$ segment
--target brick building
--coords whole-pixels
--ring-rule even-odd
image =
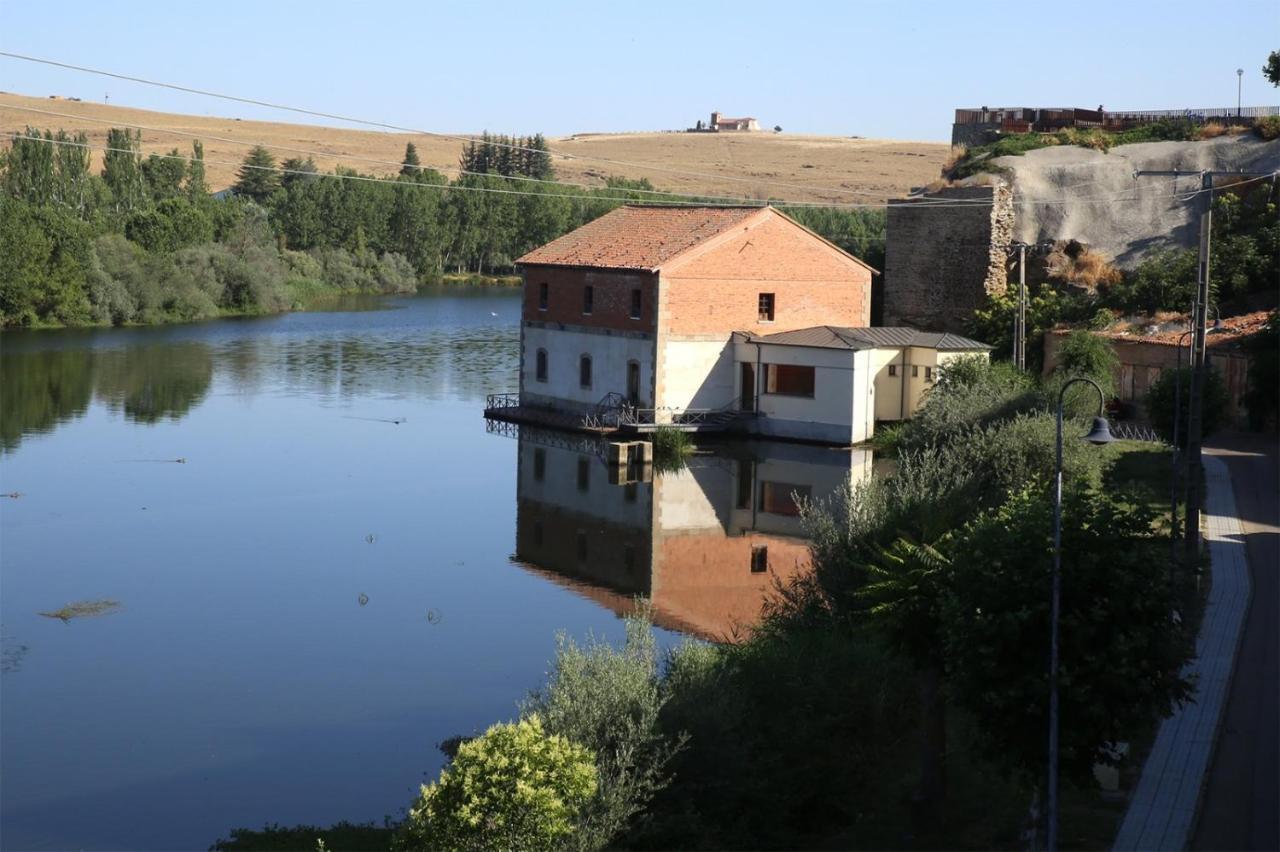
[[[751,432],[848,444],[869,438],[879,412],[872,397],[881,386],[902,392],[898,370],[916,349],[934,352],[923,376],[918,374],[927,357],[915,355],[916,381],[930,381],[940,352],[985,351],[983,345],[950,335],[923,336],[904,328],[900,339],[871,341],[855,332],[869,326],[872,268],[770,207],[696,207],[624,206],[518,259],[524,283],[521,346],[520,405],[585,415],[623,399],[659,424],[688,411],[730,410],[752,415],[742,423]],[[812,336],[782,339],[780,335],[809,329]],[[895,407],[900,416],[909,415],[915,405]],[[879,347],[888,357],[872,355]]]

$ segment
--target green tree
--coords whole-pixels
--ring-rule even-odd
[[[414,143],[410,142],[406,145],[404,157],[400,171],[400,174],[404,176],[411,176],[417,173],[420,169],[421,163]]]
[[[1187,432],[1192,374],[1191,367],[1163,370],[1158,378],[1148,391],[1144,404],[1153,427],[1166,440],[1172,441],[1175,395],[1180,396],[1180,405],[1177,413],[1179,426],[1179,445],[1185,446],[1188,437]],[[1201,411],[1201,434],[1205,437],[1217,431],[1226,421],[1229,400],[1227,390],[1220,374],[1216,370],[1208,369],[1206,374]],[[1180,382],[1181,386],[1179,395],[1175,385]]]
[[[270,197],[280,188],[280,176],[276,169],[276,160],[266,147],[256,145],[245,158],[237,175],[237,180],[232,188],[235,194],[249,198],[264,205]]]
[[[145,201],[145,186],[142,169],[141,144],[141,131],[122,128],[110,128],[107,137],[107,149],[104,153],[102,177],[111,195],[117,213],[131,211]]]
[[[620,649],[594,638],[582,647],[563,635],[559,637],[556,657],[546,687],[532,694],[522,710],[544,721],[547,731],[583,745],[595,754],[599,780],[598,792],[585,807],[574,837],[563,844],[568,848],[603,849],[613,842],[671,780],[668,765],[683,745],[683,737],[669,743],[659,725],[659,717],[665,702],[661,688],[655,639],[646,613],[626,619],[626,644]]]
[[[48,204],[54,200],[55,192],[54,144],[52,134],[27,127],[22,135],[13,138],[3,160],[4,174],[4,191],[12,198],[35,204]]]
[[[167,155],[151,154],[141,164],[141,172],[148,195],[153,202],[157,202],[177,197],[182,191],[182,184],[187,174],[188,164],[175,147]]]
[[[202,141],[194,140],[192,146],[192,156],[187,165],[185,191],[188,197],[193,200],[203,199],[208,193],[208,188],[204,163],[204,151]]]
[[[1280,51],[1272,51],[1269,55],[1266,63],[1262,69],[1264,77],[1274,86],[1280,86]]]
[[[582,812],[597,790],[597,774],[591,751],[560,736],[547,734],[537,716],[514,723],[493,725],[482,736],[461,745],[451,765],[442,771],[438,782],[423,786],[419,797],[409,811],[398,840],[400,848],[416,850],[554,850],[575,832]]]
[[[1061,768],[1066,779],[1090,785],[1094,763],[1114,761],[1105,746],[1132,739],[1151,722],[1191,696],[1191,684],[1180,672],[1192,649],[1193,636],[1172,615],[1176,601],[1167,583],[1167,543],[1154,532],[1152,512],[1111,495],[1072,488],[1065,497],[1062,530],[1062,586],[1060,632]],[[1049,631],[1052,506],[1042,493],[1024,490],[996,509],[982,513],[958,534],[942,608],[942,633],[952,700],[979,721],[979,740],[992,760],[1034,783],[1044,776],[1048,691],[1046,658]]]
[[[1058,346],[1055,373],[1066,379],[1080,376],[1092,379],[1099,384],[1105,397],[1110,398],[1115,395],[1116,383],[1115,373],[1119,365],[1119,360],[1109,340],[1083,329],[1075,329],[1064,337]]]
[[[281,184],[286,190],[296,182],[312,180],[318,173],[318,169],[312,157],[308,156],[305,160],[297,157],[286,159],[281,165]]]

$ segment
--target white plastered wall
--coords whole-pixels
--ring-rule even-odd
[[[664,373],[658,406],[675,410],[696,409],[718,409],[729,405],[736,399],[733,353],[733,345],[727,336],[713,339],[687,338],[675,338],[668,336],[662,340]]]
[[[640,364],[640,398],[642,408],[651,405],[653,381],[653,340],[640,337],[528,325],[523,328],[523,347],[521,383],[522,399],[528,404],[554,404],[560,407],[584,409],[594,406],[609,393],[627,394],[627,362],[634,360]],[[580,386],[579,360],[584,353],[592,358],[592,381],[589,389]],[[547,381],[541,382],[536,379],[536,352],[545,348],[548,359]]]

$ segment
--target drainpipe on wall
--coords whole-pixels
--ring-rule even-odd
[[[902,369],[900,395],[900,421],[905,420],[905,410],[907,379],[907,347],[902,347],[900,360]]]

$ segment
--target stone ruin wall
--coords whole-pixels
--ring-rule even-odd
[[[890,202],[887,213],[883,324],[889,326],[905,325],[924,330],[962,332],[973,311],[984,305],[989,294],[1005,292],[1008,281],[1008,247],[1014,236],[1014,212],[1011,189],[1001,180],[993,185],[949,188],[917,198]],[[947,200],[958,204],[934,206]]]

